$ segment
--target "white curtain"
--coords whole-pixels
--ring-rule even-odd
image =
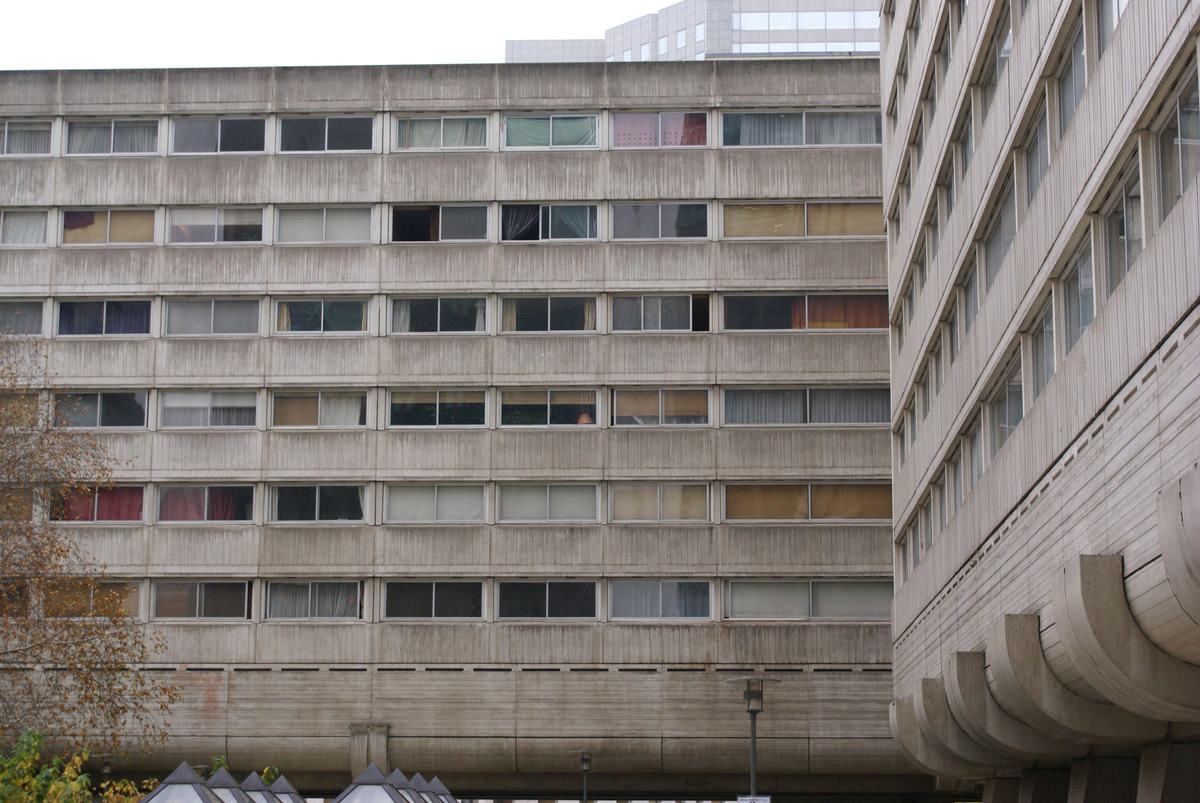
[[[550,119],[546,117],[506,117],[505,122],[505,145],[509,147],[547,147],[550,143]]]
[[[11,154],[48,154],[50,150],[50,139],[51,125],[46,122],[21,123],[11,122],[7,126],[7,146],[6,153]]]
[[[806,407],[806,391],[802,389],[784,389],[750,390],[726,389],[725,394],[725,423],[730,424],[807,424]]]
[[[549,520],[574,520],[595,521],[597,517],[597,508],[596,489],[594,485],[551,485],[549,489]]]
[[[157,137],[158,125],[157,121],[128,121],[114,123],[112,149],[114,153],[145,153],[157,151]]]
[[[69,122],[67,150],[69,154],[106,154],[112,151],[112,125],[110,121],[99,123]]]
[[[417,486],[397,485],[388,487],[388,520],[396,522],[430,522],[436,520],[436,508],[435,503],[436,491],[434,486]]]
[[[321,393],[320,419],[319,426],[360,426],[365,424],[365,395],[356,393],[347,394],[339,393]]]
[[[613,222],[613,239],[649,239],[658,238],[660,234],[659,225],[659,204],[614,204],[612,208]]]
[[[499,518],[503,521],[530,521],[547,520],[547,485],[500,485],[499,490]]]
[[[0,240],[3,244],[42,244],[46,242],[47,216],[46,211],[20,212],[8,211],[3,214],[3,224]]]
[[[217,209],[213,208],[180,208],[169,210],[169,239],[171,243],[214,242],[216,238]]]
[[[271,582],[268,587],[268,603],[267,618],[306,618],[309,614],[309,583],[293,583]]]
[[[252,391],[214,391],[211,396],[211,426],[218,427],[245,426],[254,426],[256,418],[256,393]]]
[[[0,302],[0,335],[7,334],[40,334],[42,327],[42,302],[38,301],[30,302]]]
[[[212,332],[219,334],[248,333],[258,333],[258,321],[259,301],[252,299],[246,300],[217,300],[213,301],[212,326]]]
[[[891,582],[877,581],[850,582],[842,581],[822,581],[812,583],[812,617],[871,619],[886,619],[890,617],[893,588]]]
[[[670,580],[661,582],[662,618],[681,618],[708,617],[710,613],[709,594],[711,585],[706,581],[679,581]]]
[[[392,332],[407,332],[411,331],[411,305],[409,300],[405,299],[393,299],[392,328]]]
[[[646,580],[614,580],[609,583],[611,614],[613,619],[626,618],[655,618],[661,616],[660,595],[660,586],[658,581]]]
[[[850,424],[873,423],[888,423],[890,419],[890,399],[888,390],[884,389],[810,389],[810,419],[812,423],[843,423]]]
[[[359,618],[359,582],[321,582],[312,584],[311,594],[314,598],[311,604],[310,615],[322,618]]]
[[[443,206],[441,210],[441,229],[440,236],[442,240],[476,240],[485,239],[487,235],[487,206]]]
[[[162,426],[173,427],[204,427],[209,425],[209,410],[210,394],[206,391],[163,391],[160,395],[161,402]]]
[[[285,209],[279,211],[277,238],[278,242],[321,242],[324,237],[324,209]]]
[[[880,144],[882,140],[882,127],[880,114],[874,113],[856,113],[810,112],[806,114],[806,142],[810,145],[871,145]]]
[[[587,146],[596,144],[597,117],[593,116],[576,116],[568,117],[556,116],[551,119],[551,145],[558,146]]]
[[[550,223],[549,238],[554,239],[581,239],[592,238],[596,236],[596,228],[597,210],[596,206],[586,205],[574,205],[570,206],[550,206]]]
[[[502,207],[502,240],[539,240],[538,222],[539,214],[539,206],[530,204],[507,204]]]
[[[621,297],[612,297],[613,329],[617,331],[639,331],[643,329],[642,314],[643,296]]]
[[[325,232],[324,241],[329,242],[366,242],[370,240],[370,230],[371,210],[367,208],[341,209],[336,208],[326,209]]]
[[[439,485],[436,489],[436,520],[441,521],[484,521],[484,487],[480,485]]]
[[[803,113],[762,113],[760,114],[747,114],[727,115],[725,123],[726,145],[753,146],[780,146],[803,145]]]
[[[800,619],[809,617],[809,582],[772,582],[736,581],[730,583],[730,617],[737,618]]]
[[[486,118],[447,118],[442,121],[443,129],[443,137],[442,146],[448,148],[482,147],[486,146]]]
[[[171,335],[182,334],[210,334],[212,327],[212,300],[188,300],[174,299],[168,301],[167,312],[167,333]]]

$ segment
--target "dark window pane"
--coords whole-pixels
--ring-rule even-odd
[[[385,617],[418,617],[427,618],[433,616],[433,582],[406,582],[404,583],[388,583],[385,607]]]
[[[502,239],[513,241],[538,240],[540,231],[539,226],[539,209],[538,205],[518,204],[507,204],[502,207]]]
[[[613,239],[655,238],[659,237],[659,206],[655,204],[617,204],[612,207],[613,219]]]
[[[594,309],[594,299],[578,297],[557,297],[550,299],[549,307],[550,313],[550,331],[577,331],[590,330],[594,328],[594,323],[588,320],[588,309]]]
[[[547,298],[542,297],[534,298],[519,298],[505,299],[505,329],[511,331],[547,331],[549,327],[548,308]]]
[[[55,395],[55,422],[57,426],[76,427],[89,427],[97,425],[99,405],[99,394],[82,394],[66,393]]]
[[[550,582],[548,596],[548,616],[552,618],[595,617],[595,596],[596,588],[594,582]]]
[[[482,391],[472,392],[442,392],[439,401],[439,423],[444,426],[484,425],[484,395]]]
[[[61,302],[59,306],[59,321],[58,334],[63,335],[90,335],[103,333],[104,305],[103,301],[87,302]]]
[[[331,118],[328,122],[328,140],[327,149],[333,151],[358,150],[370,150],[372,146],[372,118],[368,117],[360,118]]]
[[[188,618],[195,617],[197,613],[199,584],[192,582],[160,582],[155,584],[155,603],[154,616],[166,618]]]
[[[409,312],[409,325],[407,332],[438,332],[438,299],[411,299],[407,301]]]
[[[134,301],[110,301],[106,303],[105,318],[105,334],[148,334],[150,322],[150,304],[149,300],[141,301]]]
[[[175,121],[174,136],[174,151],[183,153],[217,152],[218,124],[217,119],[180,119]]]
[[[513,618],[546,617],[546,584],[542,582],[501,582],[499,586],[499,609],[498,613],[501,618]]]
[[[33,302],[0,302],[0,336],[8,334],[41,334],[42,328],[42,301]]]
[[[706,332],[710,330],[709,312],[710,314],[709,299],[707,295],[696,295],[692,297],[692,332]]]
[[[483,331],[483,319],[485,302],[483,298],[448,298],[440,300],[440,331],[447,332],[462,332]]]
[[[613,331],[642,331],[642,297],[614,297],[612,301]]]
[[[322,301],[294,301],[280,303],[280,331],[321,331],[321,321]]]
[[[502,393],[501,408],[501,426],[542,425],[547,424],[547,410],[546,391],[508,391]]]
[[[247,584],[243,582],[218,583],[211,582],[202,584],[202,596],[200,616],[216,618],[245,618],[247,613]]]
[[[324,311],[324,331],[328,332],[337,331],[365,331],[365,302],[361,300],[351,301],[326,301]]]
[[[320,151],[325,149],[325,118],[299,118],[281,120],[281,151]]]
[[[264,150],[265,134],[265,119],[225,119],[221,121],[219,150],[223,152],[260,152]]]
[[[144,391],[128,393],[101,393],[100,425],[116,427],[140,427],[145,425],[146,419],[146,401],[147,395]]]
[[[482,617],[482,584],[478,582],[439,582],[436,587],[434,616],[441,617],[476,618]]]
[[[316,503],[317,489],[313,486],[284,486],[276,489],[277,501],[277,512],[276,519],[280,521],[309,521],[316,520]]]
[[[390,426],[434,426],[437,422],[437,404],[435,392],[417,392],[393,393],[390,408]]]
[[[805,301],[803,296],[729,296],[725,298],[726,306],[726,329],[738,330],[802,329],[805,325]]]
[[[253,509],[253,488],[249,486],[233,486],[231,487],[210,487],[208,493],[207,518],[211,521],[248,521],[252,519]]]
[[[420,207],[393,207],[393,224],[392,241],[397,242],[430,242],[439,240],[438,225],[438,208],[434,206],[424,206]]]
[[[361,490],[358,486],[320,486],[319,491],[319,519],[323,521],[357,521],[363,518]]]
[[[662,204],[661,209],[662,224],[661,231],[661,236],[665,238],[672,237],[706,237],[708,233],[707,228],[707,207],[703,204]]]
[[[452,206],[441,208],[442,227],[441,239],[450,240],[474,240],[485,239],[487,235],[487,206]]]

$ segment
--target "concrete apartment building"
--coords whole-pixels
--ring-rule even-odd
[[[701,60],[715,56],[814,53],[877,54],[879,50],[879,4],[877,0],[683,0],[608,29],[602,39],[507,40],[505,61],[509,63],[594,61],[664,61]]]
[[[896,564],[893,732],[911,759],[942,778],[983,781],[986,800],[1125,801],[1194,800],[1200,762],[1200,474],[1200,309],[1198,155],[1197,34],[1200,4],[1192,0],[886,1],[883,5],[884,184],[889,233]]]
[[[236,769],[276,764],[302,789],[338,788],[365,762],[440,775],[458,794],[575,794],[581,750],[591,750],[594,793],[716,796],[745,790],[748,722],[739,688],[722,681],[752,672],[774,677],[759,724],[760,789],[769,792],[895,793],[933,788],[904,758],[888,731],[892,567],[886,286],[876,58],[812,58],[672,64],[503,65],[5,73],[0,76],[0,325],[45,347],[64,426],[94,429],[115,454],[117,486],[71,497],[60,516],[123,586],[132,610],[169,645],[151,668],[183,688],[166,746],[128,766],[157,771],[224,753]]]

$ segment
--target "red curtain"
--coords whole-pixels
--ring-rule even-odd
[[[201,487],[173,487],[162,489],[160,496],[160,504],[159,519],[163,521],[203,521],[205,510],[205,489]]]
[[[209,521],[228,521],[235,520],[236,516],[235,498],[236,488],[222,488],[209,488],[208,517]]]
[[[56,493],[53,514],[54,520],[69,521],[90,521],[94,519],[95,501],[95,490],[70,490]]]
[[[97,490],[96,521],[134,521],[141,520],[143,516],[143,488],[139,486],[132,487],[105,488]]]

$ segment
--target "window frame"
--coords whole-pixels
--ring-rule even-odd
[[[660,201],[620,201],[609,204],[609,233],[611,242],[660,242],[665,241],[674,242],[678,241],[701,242],[711,240],[711,207],[708,202]],[[657,208],[658,235],[652,236],[635,235],[631,236],[617,235],[617,209],[637,206]],[[663,234],[663,217],[666,207],[678,207],[680,212],[685,207],[701,207],[704,211],[704,226],[705,230],[703,234],[689,234],[677,235]]]
[[[56,391],[53,398],[55,410],[53,426],[66,429],[95,429],[144,430],[148,428],[149,416],[149,391],[120,389],[88,390],[65,389]],[[104,397],[132,396],[135,403],[140,403],[142,410],[142,422],[138,424],[104,424]],[[58,410],[59,405],[67,400],[62,397],[73,396],[92,396],[96,396],[95,422],[90,424],[75,424],[65,423]]]
[[[63,156],[70,158],[85,157],[116,156],[124,157],[135,156],[156,156],[161,154],[161,118],[101,118],[68,117],[65,121]],[[97,125],[103,122],[109,123],[108,150],[99,152],[73,152],[70,147],[72,125]],[[153,149],[142,151],[114,151],[116,140],[116,128],[118,124],[131,124],[153,124],[155,141]]]
[[[270,395],[270,428],[284,431],[307,430],[363,430],[371,427],[370,404],[372,395],[370,389],[338,388],[279,388],[273,389]],[[308,399],[316,397],[317,415],[317,424],[277,424],[277,405],[280,398]],[[362,423],[354,424],[322,423],[322,417],[325,412],[324,397],[328,396],[360,397],[359,415]]]
[[[638,482],[610,481],[607,486],[608,506],[609,513],[608,522],[621,525],[630,524],[666,523],[677,524],[709,524],[712,519],[710,482],[680,480],[663,482]],[[664,515],[663,494],[664,488],[704,488],[704,515],[700,518],[671,518]],[[642,488],[655,487],[656,493],[657,518],[619,518],[617,514],[616,496],[619,488],[630,488]]]
[[[499,412],[497,426],[506,429],[515,428],[554,429],[599,428],[600,396],[598,388],[556,387],[509,387],[498,389],[498,402]],[[505,421],[505,394],[532,394],[545,393],[545,421],[540,423],[510,423]],[[586,409],[588,404],[569,403],[561,406],[569,407],[573,405],[580,408],[575,423],[556,423],[554,411],[554,394],[592,394],[591,414]],[[531,407],[532,403],[519,406]],[[583,420],[586,415],[591,421]]]
[[[607,612],[609,621],[618,622],[652,622],[659,621],[682,622],[693,622],[712,621],[714,617],[713,583],[710,579],[692,578],[651,578],[629,577],[610,577],[607,582]],[[667,616],[663,614],[663,602],[667,584],[703,585],[706,590],[706,610],[703,614]],[[615,611],[617,596],[614,587],[622,583],[631,584],[656,584],[658,589],[657,612],[649,614],[617,615]]]
[[[599,203],[559,202],[543,203],[503,202],[500,205],[500,244],[545,242],[563,243],[596,242],[600,240]],[[590,210],[587,223],[588,232],[586,236],[575,237],[567,236],[553,237],[555,209],[577,208]],[[517,207],[537,207],[536,237],[507,238],[505,222],[505,210]]]
[[[714,423],[712,390],[710,386],[654,386],[650,387],[631,386],[609,388],[609,407],[608,426],[619,429],[658,427],[656,428],[712,428]],[[643,393],[656,392],[658,396],[656,422],[649,423],[618,421],[618,394]],[[668,394],[681,392],[688,394],[704,393],[705,403],[704,421],[667,421],[668,417],[675,418],[693,418],[699,416],[668,416]],[[622,418],[636,418],[636,415],[623,415]]]
[[[165,310],[163,332],[163,338],[203,338],[256,337],[261,335],[261,323],[262,305],[260,297],[213,296],[207,297],[168,296],[165,300]],[[200,303],[209,302],[209,331],[205,333],[197,332],[171,332],[171,309],[173,303]],[[256,310],[253,317],[254,328],[248,331],[212,332],[217,311],[217,304],[254,302]]]
[[[166,235],[166,245],[190,247],[199,246],[236,246],[261,245],[265,243],[265,208],[261,206],[231,206],[173,206],[167,208]],[[173,220],[175,213],[183,211],[198,212],[211,210],[214,214],[214,240],[174,239],[174,232],[177,227]],[[226,239],[222,237],[226,228],[224,219],[227,212],[259,211],[259,239]]]
[[[600,114],[596,112],[553,112],[544,114],[532,113],[502,113],[500,125],[500,150],[528,151],[549,150],[599,150],[602,137]],[[554,121],[561,118],[591,118],[593,122],[592,142],[588,144],[572,144],[554,145]],[[547,144],[525,145],[509,145],[508,129],[510,119],[546,119],[548,139]]]
[[[384,488],[384,523],[389,525],[420,526],[446,524],[460,525],[487,524],[489,505],[488,482],[455,482],[419,482],[385,483]],[[479,488],[480,512],[479,518],[442,518],[438,516],[438,495],[443,488]],[[421,489],[432,489],[434,517],[429,519],[411,518],[399,518],[393,513],[390,492],[392,488]]]
[[[287,205],[275,207],[273,245],[308,247],[316,245],[342,246],[351,245],[369,245],[378,244],[375,217],[375,206],[371,204],[334,204],[332,205]],[[285,240],[281,237],[283,215],[294,212],[312,211],[319,209],[322,213],[322,238],[318,240]],[[367,215],[367,231],[365,239],[355,240],[329,239],[328,230],[328,212],[332,211],[365,211]]]
[[[214,116],[213,115],[179,115],[171,117],[169,126],[170,138],[170,145],[168,153],[172,155],[222,155],[227,154],[238,155],[266,153],[270,124],[269,116]],[[215,120],[217,124],[217,138],[215,150],[195,151],[179,151],[176,146],[177,134],[177,125],[180,120],[189,121]],[[250,120],[263,121],[263,138],[261,147],[254,149],[223,149],[221,143],[225,121],[238,122],[252,121]]]
[[[601,597],[597,580],[586,580],[518,578],[497,579],[494,585],[496,621],[547,621],[551,620],[564,621],[591,621],[599,619]],[[542,585],[545,589],[543,600],[543,615],[504,615],[503,610],[503,600],[502,596],[505,586],[517,585]],[[551,586],[569,586],[591,586],[592,602],[592,613],[588,615],[556,615],[551,613]]]
[[[16,318],[24,316],[36,308],[37,312],[37,327],[27,327],[28,331],[0,329],[0,339],[7,336],[28,337],[45,337],[46,309],[44,298],[35,298],[7,297],[0,300],[0,321],[7,317]],[[5,309],[11,310],[8,315],[3,314]],[[30,308],[25,310],[21,307]]]
[[[28,249],[45,248],[51,246],[50,236],[51,210],[46,208],[7,207],[0,210],[0,247],[7,249]],[[31,215],[41,213],[43,220],[42,238],[40,242],[8,242],[3,240],[5,218],[11,215]]]
[[[562,522],[598,523],[602,521],[599,492],[601,486],[596,482],[513,482],[501,481],[495,485],[496,499],[496,523],[501,524],[510,524],[525,525],[537,523],[549,523],[554,524]],[[505,518],[503,508],[503,497],[506,488],[528,488],[543,487],[546,492],[545,516],[540,518]],[[593,490],[592,518],[568,518],[551,516],[551,495],[554,488],[589,488]]]
[[[711,293],[644,293],[642,294],[617,294],[609,296],[610,332],[614,334],[673,333],[691,334],[711,332]],[[688,328],[661,328],[663,299],[687,299],[688,315]],[[639,328],[617,328],[617,303],[636,299],[638,304]],[[646,303],[647,299],[658,299],[660,328],[646,328]],[[698,309],[704,312],[703,321],[699,320]]]
[[[158,245],[158,220],[157,209],[153,207],[72,207],[61,209],[61,213],[57,216],[60,224],[58,245],[65,248],[119,247],[124,248],[148,247]],[[149,213],[151,222],[151,234],[149,239],[134,241],[112,241],[112,213]],[[68,242],[66,236],[68,216],[75,214],[86,214],[88,213],[95,215],[104,214],[106,219],[105,240],[90,242]]]
[[[176,388],[163,388],[158,391],[158,428],[162,430],[197,430],[210,429],[233,430],[249,430],[258,428],[259,420],[258,413],[259,393],[257,388],[229,388],[225,389],[203,388],[192,389]],[[171,393],[208,393],[209,401],[206,407],[208,423],[192,425],[167,423],[167,407],[166,403]],[[219,409],[249,409],[253,410],[254,422],[247,424],[213,424],[214,412]],[[218,406],[214,404],[214,397],[219,394],[239,394],[252,395],[254,399],[253,406],[231,407],[227,405]],[[186,405],[178,405],[180,409]]]
[[[388,334],[400,336],[443,336],[447,335],[482,336],[489,334],[489,307],[487,295],[420,295],[388,296]],[[395,328],[396,302],[410,302],[412,301],[437,301],[436,326],[433,330],[400,330]],[[481,306],[484,316],[482,328],[472,329],[442,329],[443,302],[452,301],[477,301],[482,302]]]
[[[199,620],[225,622],[248,621],[251,617],[253,592],[253,582],[249,580],[228,579],[198,580],[189,579],[161,578],[151,582],[150,617],[152,621],[186,622]],[[243,614],[236,616],[205,616],[203,610],[205,602],[203,590],[207,586],[216,585],[241,585],[243,589]],[[196,612],[188,616],[163,616],[158,613],[159,591],[161,585],[196,585]]]
[[[703,109],[657,110],[628,110],[612,110],[610,124],[610,149],[624,151],[626,150],[701,149],[709,147],[709,133],[711,117],[708,111]],[[691,144],[666,145],[662,144],[663,120],[663,115],[673,115],[680,114],[684,115],[684,124],[685,128],[688,115],[704,115],[704,142]],[[617,118],[623,115],[652,115],[656,115],[657,119],[655,138],[656,142],[652,145],[617,145]]]
[[[263,621],[298,622],[337,622],[360,621],[364,620],[364,582],[360,580],[321,579],[317,580],[270,578],[264,581],[264,590]],[[356,616],[320,616],[313,612],[318,603],[316,595],[319,586],[356,586]],[[272,587],[277,586],[290,585],[294,586],[307,584],[307,614],[302,616],[271,615]]]
[[[387,243],[391,245],[402,245],[444,243],[460,243],[465,244],[489,242],[490,234],[491,204],[485,203],[464,203],[432,203],[428,204],[398,203],[389,205],[389,235]],[[427,240],[421,239],[396,239],[396,217],[397,211],[407,210],[435,210],[438,220],[438,236]],[[447,209],[482,209],[484,213],[484,224],[482,232],[479,236],[467,237],[445,237],[445,218],[443,211]]]
[[[44,157],[53,155],[54,147],[54,136],[55,126],[53,120],[33,118],[28,119],[16,118],[7,118],[0,120],[0,157],[9,158],[33,158]],[[45,151],[26,153],[22,152],[14,153],[10,151],[10,126],[15,125],[22,126],[32,126],[42,124],[46,125],[47,147]]]
[[[279,483],[268,486],[270,508],[268,522],[273,525],[294,526],[326,525],[341,526],[348,524],[364,524],[369,522],[370,494],[367,494],[371,483],[336,482],[307,484],[299,481],[298,483]],[[358,489],[361,515],[358,519],[345,519],[321,518],[321,491],[328,488],[351,488]],[[314,518],[281,518],[279,514],[279,491],[284,488],[314,488]]]
[[[438,388],[392,388],[388,390],[388,420],[387,429],[421,429],[428,430],[438,428],[461,428],[478,429],[487,428],[489,424],[487,391],[482,388]],[[394,398],[395,393],[435,393],[434,408],[435,424],[399,424],[393,423],[393,417],[392,408],[395,403]],[[441,395],[443,393],[479,393],[481,397],[482,413],[482,421],[473,424],[441,423],[442,413],[442,406]]]
[[[391,115],[392,129],[390,140],[393,152],[434,152],[443,150],[464,151],[483,151],[490,150],[489,141],[491,137],[491,115],[486,114],[473,114],[427,115],[411,114],[413,115],[397,114]],[[418,120],[439,120],[439,146],[423,146],[399,145],[399,137],[401,128],[400,123]],[[445,144],[445,124],[447,120],[471,120],[478,119],[484,121],[484,142],[480,145],[468,145],[458,146]]]
[[[506,336],[519,335],[566,334],[593,334],[598,332],[599,298],[594,294],[575,295],[565,294],[533,294],[529,295],[501,295],[500,300],[500,314],[499,333]],[[505,329],[505,305],[510,302],[530,301],[543,298],[546,302],[546,310],[547,329]],[[592,314],[593,320],[591,328],[554,329],[554,312],[553,305],[556,300],[582,300],[584,304],[584,315],[586,323],[588,301],[592,306]]]
[[[319,296],[273,297],[274,315],[272,334],[289,337],[328,337],[361,336],[370,332],[371,296],[338,296]],[[303,329],[279,329],[281,304],[319,302],[321,306],[321,315],[320,328],[307,330]],[[362,316],[363,328],[358,330],[338,329],[326,329],[327,308],[330,303],[361,302],[363,311]]]
[[[479,579],[438,578],[385,579],[381,584],[382,598],[380,608],[380,622],[412,622],[437,620],[444,621],[486,621],[488,617],[487,601],[489,596],[485,591],[486,581]],[[430,586],[430,614],[426,616],[405,616],[388,614],[388,603],[391,587],[401,585]],[[445,586],[455,585],[460,586],[472,585],[477,588],[479,612],[477,616],[462,616],[438,615],[438,585]]]
[[[207,525],[228,526],[236,524],[255,524],[255,484],[208,485],[200,484],[176,484],[164,483],[157,486],[156,510],[156,523],[164,524],[190,526]],[[173,489],[202,489],[204,493],[204,517],[196,519],[163,518],[164,492]],[[228,489],[250,490],[249,511],[246,518],[210,518],[213,490],[230,490]]]
[[[376,151],[375,142],[375,114],[367,112],[357,114],[351,113],[347,114],[325,115],[320,114],[308,115],[281,115],[277,117],[275,127],[275,143],[278,154],[304,154],[327,153],[343,154],[364,153],[372,153]],[[370,142],[366,148],[338,149],[332,149],[328,147],[329,139],[329,124],[331,120],[365,120],[369,121]],[[284,149],[285,126],[289,121],[322,119],[324,123],[323,141],[324,147],[317,149]]]

